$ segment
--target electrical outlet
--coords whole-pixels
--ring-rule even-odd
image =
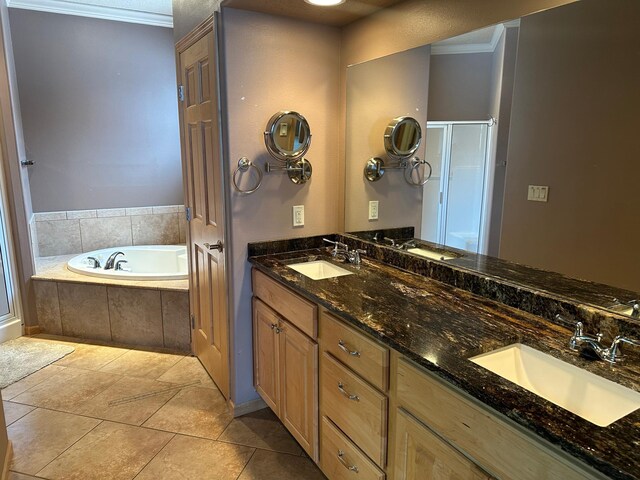
[[[548,186],[544,186],[528,185],[528,196],[527,198],[529,201],[546,202],[548,201],[549,188]]]
[[[379,215],[379,202],[377,201],[369,201],[369,206],[368,219],[371,220],[377,220]]]
[[[297,206],[293,206],[293,227],[297,227],[304,226],[304,205],[301,205]]]

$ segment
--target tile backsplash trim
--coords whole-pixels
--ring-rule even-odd
[[[30,223],[34,250],[37,256],[43,257],[87,252],[98,249],[123,246],[162,244],[180,244],[186,242],[187,225],[182,205],[163,206],[48,212],[35,213]]]

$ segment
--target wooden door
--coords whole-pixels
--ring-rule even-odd
[[[443,440],[428,428],[402,409],[398,409],[395,424],[393,428],[395,432],[395,452],[391,452],[395,457],[394,462],[395,480],[488,480],[492,478],[473,462]]]
[[[180,110],[183,162],[186,181],[186,207],[190,208],[189,237],[190,280],[192,327],[192,348],[225,397],[229,397],[227,290],[224,251],[224,202],[220,127],[218,118],[219,102],[217,90],[215,35],[213,30],[214,22],[210,19],[196,29],[177,45],[179,80],[183,88]]]
[[[277,334],[279,330],[280,318],[268,307],[254,296],[253,301],[253,335],[254,357],[254,386],[263,399],[274,412],[279,415],[279,389],[278,352],[279,348]]]
[[[318,345],[312,340],[286,321],[281,321],[279,332],[280,406],[280,419],[308,454],[314,461],[318,461],[318,406],[317,402],[318,366]]]

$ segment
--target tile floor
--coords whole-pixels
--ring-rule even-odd
[[[9,480],[48,479],[90,480],[94,479],[127,480],[187,479],[192,480],[321,480],[326,479],[268,408],[236,419],[230,416],[223,398],[196,358],[183,356],[85,344],[73,344],[77,350],[57,362],[1,390],[9,437],[15,450]]]

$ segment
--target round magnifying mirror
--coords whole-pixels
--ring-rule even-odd
[[[311,136],[309,124],[301,114],[291,111],[281,111],[272,116],[268,122],[265,133],[265,144],[270,154],[275,158],[282,161],[294,160],[303,157],[309,148],[311,140]]]
[[[397,117],[390,122],[385,131],[384,138],[384,144],[387,154],[395,158],[406,158],[412,156],[416,151],[420,145],[422,133],[420,125],[417,120],[411,117]]]

